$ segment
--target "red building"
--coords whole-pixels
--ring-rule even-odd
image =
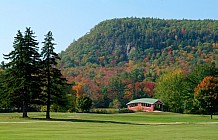
[[[163,111],[163,102],[159,101],[161,100],[150,98],[143,98],[139,99],[133,100],[126,104],[127,105],[129,110],[138,111],[144,111],[148,112],[157,111]]]

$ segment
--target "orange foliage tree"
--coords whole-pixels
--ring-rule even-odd
[[[72,87],[72,90],[75,91],[76,95],[76,97],[80,96],[80,95],[84,94],[83,85],[83,83],[78,83]]]
[[[215,112],[218,105],[218,77],[208,76],[206,76],[195,89],[195,100],[198,105],[207,112],[209,112],[211,116],[211,120],[212,118],[212,116]]]

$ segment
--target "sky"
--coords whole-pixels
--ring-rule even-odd
[[[0,0],[0,62],[4,61],[3,54],[7,54],[13,50],[13,42],[18,30],[25,31],[26,27],[30,27],[35,32],[36,38],[39,43],[39,47],[42,47],[44,36],[48,31],[52,31],[56,43],[55,50],[58,53],[65,50],[71,43],[84,35],[100,22],[108,19],[130,17],[150,17],[164,19],[192,19],[196,20],[201,19],[211,19],[218,20],[218,0]]]

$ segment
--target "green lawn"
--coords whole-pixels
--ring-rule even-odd
[[[180,114],[170,113],[160,112],[162,113],[144,113],[122,114],[94,114],[72,113],[51,113],[52,120],[48,121],[44,120],[45,116],[45,113],[29,113],[30,118],[26,119],[20,118],[21,114],[17,113],[0,113],[0,140],[50,140],[69,140],[91,140],[89,139],[98,140],[141,140],[139,139],[158,140],[192,139],[201,140],[217,140],[218,136],[218,116],[214,116],[214,119],[211,120],[209,116]],[[216,121],[216,124],[211,123]],[[177,122],[182,122],[181,124]]]

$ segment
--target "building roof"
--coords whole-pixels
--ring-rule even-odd
[[[141,99],[137,99],[133,100],[126,104],[127,105],[134,103],[142,103],[155,104],[157,102],[161,102],[159,103],[163,104],[160,100],[151,98],[139,98]]]

